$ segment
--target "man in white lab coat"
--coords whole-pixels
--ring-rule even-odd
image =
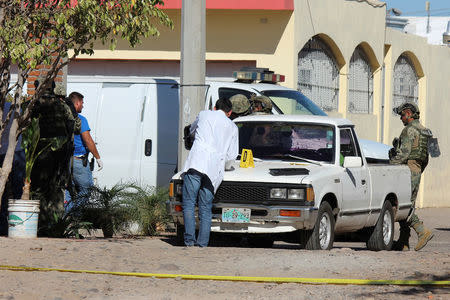
[[[232,105],[229,99],[219,99],[213,111],[206,110],[200,112],[195,121],[191,126],[191,133],[195,133],[195,140],[185,163],[183,170],[183,213],[185,229],[184,242],[186,246],[192,246],[197,245],[201,247],[206,247],[209,241],[212,213],[211,211],[214,195],[223,179],[225,167],[226,163],[235,159],[238,154],[238,131],[237,127],[230,119]],[[199,233],[197,239],[195,235],[195,205],[198,200]]]

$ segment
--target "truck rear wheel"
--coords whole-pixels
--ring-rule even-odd
[[[368,249],[375,251],[387,250],[391,250],[393,242],[394,230],[394,213],[392,205],[389,201],[385,201],[382,208],[380,215],[375,226],[367,242],[366,243]]]
[[[313,230],[301,231],[301,238],[300,242],[303,243],[305,248],[309,250],[329,250],[332,248],[334,240],[334,235],[335,221],[330,204],[327,202],[323,202],[320,206],[317,219]]]

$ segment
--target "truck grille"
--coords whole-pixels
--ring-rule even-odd
[[[239,202],[244,201],[248,203],[259,203],[268,199],[269,197],[269,189],[264,187],[258,186],[241,185],[233,184],[222,183],[217,192],[215,196],[214,202]]]
[[[274,199],[269,198],[270,194],[270,189],[278,186],[281,187],[299,187],[299,185],[290,184],[268,183],[240,182],[223,181],[216,193],[213,202],[214,203],[249,204],[279,206],[301,206],[306,204],[304,200]]]

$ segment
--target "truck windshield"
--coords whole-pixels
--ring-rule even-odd
[[[260,92],[264,95],[267,96],[271,99],[282,114],[301,115],[314,115],[327,116],[327,114],[323,111],[313,102],[308,98],[301,93],[297,91],[283,90],[267,90]]]
[[[312,124],[306,124],[263,122],[236,122],[239,129],[239,144],[240,152],[244,149],[251,149],[254,157],[265,159],[283,159],[293,161],[304,159],[330,163],[334,162],[335,145],[334,144],[334,130],[332,126]]]

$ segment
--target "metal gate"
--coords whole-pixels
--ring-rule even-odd
[[[354,113],[368,114],[373,112],[373,76],[367,57],[362,48],[358,46],[351,57],[349,69],[349,91],[347,112]]]
[[[329,47],[318,37],[313,37],[303,48],[298,55],[298,90],[313,101],[325,111],[338,111],[339,82],[339,72],[336,61]]]
[[[410,102],[418,104],[418,78],[416,74],[415,70],[409,58],[405,55],[401,55],[397,61],[394,67],[394,86],[393,99],[392,103],[394,108],[405,102]]]

